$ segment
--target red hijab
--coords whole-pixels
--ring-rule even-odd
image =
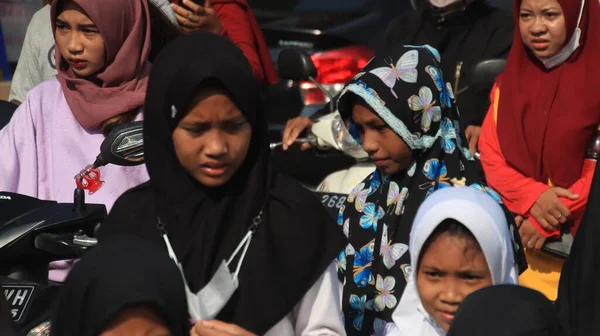
[[[549,70],[533,55],[527,50],[521,38],[518,25],[515,30],[513,46],[509,54],[505,70],[499,80],[501,90],[497,123],[499,140],[502,151],[508,163],[525,175],[541,182],[547,183],[549,179],[557,186],[568,187],[580,177],[586,150],[600,123],[600,70],[598,60],[600,49],[600,6],[598,0],[586,0],[581,22],[579,26],[581,30],[580,46],[565,62]],[[569,41],[574,34],[581,9],[582,0],[557,0],[561,6],[564,13]],[[521,0],[514,0],[514,14],[515,22],[519,23],[519,16]]]
[[[56,48],[56,56],[58,73],[57,78],[61,84],[66,100],[74,116],[83,127],[88,130],[95,130],[106,120],[121,114],[135,109],[143,105],[145,97],[150,67],[148,59],[151,43],[149,10],[147,0],[72,0],[81,7],[97,27],[105,42],[107,66],[94,75],[93,81],[77,77],[61,54],[59,48]],[[53,0],[51,6],[51,18],[53,34],[56,30],[57,6],[62,0]]]

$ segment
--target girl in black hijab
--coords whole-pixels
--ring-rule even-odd
[[[111,334],[129,334],[134,331],[147,330],[151,335],[168,336],[189,336],[191,325],[188,319],[185,293],[181,285],[182,279],[178,269],[163,251],[155,245],[132,236],[122,236],[109,239],[91,251],[74,266],[63,285],[56,305],[57,309],[51,323],[51,335],[101,336]]]
[[[497,285],[481,289],[469,295],[461,304],[453,321],[447,336],[502,336],[506,335],[515,336],[564,336],[558,320],[556,307],[541,293],[531,289],[514,285]]]
[[[194,319],[211,319],[216,306],[216,319],[237,325],[256,334],[286,335],[311,331],[333,334],[343,333],[340,311],[339,284],[335,275],[334,259],[346,243],[346,239],[317,198],[295,181],[274,171],[270,162],[266,127],[259,90],[250,66],[242,51],[224,37],[212,34],[200,33],[183,37],[170,44],[158,55],[151,72],[144,114],[146,163],[151,181],[124,194],[117,202],[99,232],[100,245],[111,234],[128,232],[167,247],[173,259],[181,263],[189,287],[188,300],[198,293],[200,306],[214,300],[215,295],[203,296],[209,290],[228,291],[216,288],[218,284],[228,283],[233,295],[224,295],[227,303],[221,310],[218,302],[211,306],[188,308]],[[239,286],[235,282],[236,274],[223,276],[223,281],[212,282],[214,276],[223,274],[223,261],[229,264],[224,273],[239,270]]]
[[[596,335],[600,334],[600,286],[598,282],[598,277],[600,270],[600,249],[598,243],[600,236],[600,166],[597,165],[589,196],[585,214],[580,224],[569,255],[563,266],[560,279],[557,302],[561,324],[567,336],[573,336]],[[597,157],[600,151],[596,147],[588,154],[593,154]]]

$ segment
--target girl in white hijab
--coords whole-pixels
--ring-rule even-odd
[[[508,226],[505,214],[496,201],[485,193],[471,187],[455,187],[442,189],[435,192],[423,202],[418,211],[411,230],[409,246],[411,265],[403,265],[408,282],[400,301],[393,315],[394,327],[388,329],[390,335],[433,336],[445,335],[459,306],[466,296],[481,288],[493,285],[518,283],[518,269],[515,260],[515,242]]]

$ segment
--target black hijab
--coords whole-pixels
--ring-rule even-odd
[[[208,282],[221,262],[229,257],[241,241],[257,215],[263,210],[263,221],[254,235],[240,273],[238,291],[216,318],[240,326],[255,333],[263,334],[287,315],[335,259],[336,254],[346,245],[346,240],[318,199],[298,183],[274,171],[270,163],[267,130],[259,90],[250,66],[242,51],[228,39],[214,34],[198,33],[183,37],[168,45],[158,56],[152,68],[144,113],[146,165],[152,181],[127,193],[117,201],[109,217],[100,230],[100,239],[117,232],[129,232],[162,244],[161,233],[157,227],[157,215],[163,221],[173,248],[183,266],[185,275],[192,291],[198,291]],[[207,80],[219,82],[252,125],[252,139],[246,160],[235,175],[225,186],[214,189],[205,188],[188,175],[175,156],[171,134],[190,106],[197,88]],[[172,111],[178,111],[173,119]]]
[[[563,336],[557,317],[556,307],[542,294],[534,290],[516,285],[497,285],[481,289],[471,294],[461,303],[449,330],[447,336],[502,336],[506,335],[515,336]]]
[[[436,190],[456,186],[468,186],[486,192],[498,202],[502,203],[500,196],[485,184],[475,168],[475,162],[468,149],[463,147],[464,139],[457,130],[457,114],[453,106],[452,92],[445,81],[440,70],[441,63],[438,51],[428,46],[404,46],[377,55],[342,91],[338,106],[343,116],[351,116],[353,99],[362,99],[412,150],[412,163],[408,168],[394,176],[384,176],[378,169],[354,189],[340,213],[338,223],[349,236],[350,246],[338,256],[339,274],[345,281],[342,305],[346,318],[346,330],[349,335],[360,335],[374,331],[385,322],[392,322],[392,314],[402,295],[410,269],[410,256],[407,252],[410,232],[415,215],[423,200]],[[517,232],[512,215],[503,207],[513,234]],[[522,269],[526,268],[521,248],[521,253],[514,257]]]
[[[559,284],[557,303],[562,326],[565,331],[565,335],[571,336],[596,335],[600,334],[600,288],[598,276],[600,271],[600,249],[598,243],[600,239],[600,166],[597,164],[588,199],[586,211],[577,231],[570,253],[563,266]]]
[[[63,335],[96,336],[106,328],[124,309],[139,306],[151,306],[167,325],[173,336],[188,336],[191,328],[187,312],[187,305],[181,273],[167,255],[155,245],[132,236],[119,236],[107,240],[91,251],[74,266],[63,285],[56,306],[56,310],[51,323],[51,335]]]

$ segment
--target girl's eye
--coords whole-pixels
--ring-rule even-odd
[[[380,133],[382,133],[388,130],[389,128],[389,126],[385,125],[381,125],[383,126],[379,126],[375,129]]]
[[[198,136],[203,134],[207,129],[203,127],[193,127],[191,128],[185,128],[186,131],[191,134],[195,136]]]
[[[68,29],[67,28],[66,26],[61,24],[58,24],[56,25],[57,29],[62,30]]]
[[[527,19],[531,17],[532,16],[528,13],[521,13],[520,16],[521,19]]]
[[[234,133],[242,129],[246,124],[246,122],[238,122],[240,123],[235,123],[224,125],[224,130],[231,133]]]
[[[426,275],[431,279],[439,278],[441,277],[441,273],[439,272],[432,271],[428,272],[425,272]]]
[[[478,280],[482,279],[482,277],[475,275],[467,274],[462,276],[463,279],[470,282],[478,281]]]

